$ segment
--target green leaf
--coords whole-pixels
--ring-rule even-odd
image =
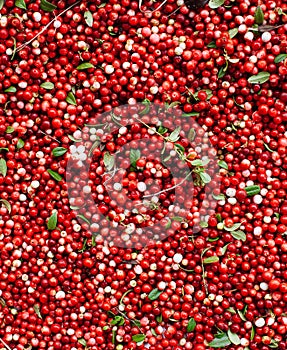
[[[287,54],[280,54],[276,56],[274,60],[274,63],[279,63],[283,61],[287,58]]]
[[[260,193],[260,186],[258,185],[251,185],[253,186],[248,186],[244,188],[245,192],[246,190],[247,196],[252,196]]]
[[[54,84],[51,82],[45,82],[43,83],[39,86],[47,90],[51,90],[54,89]]]
[[[75,69],[79,70],[83,70],[87,69],[94,68],[94,65],[88,62],[85,62],[83,63],[76,67],[78,68]]]
[[[241,310],[238,310],[238,313],[240,317],[243,321],[247,321],[247,320]]]
[[[229,338],[226,333],[223,333],[223,336],[218,337],[218,336],[213,339],[208,345],[209,346],[213,348],[222,348],[227,346],[231,344],[231,342]]]
[[[179,127],[178,126],[175,130],[174,129],[170,135],[169,135],[167,139],[172,142],[176,142],[179,138],[179,136],[181,128]]]
[[[207,48],[216,48],[217,46],[216,47],[216,42],[215,41],[211,41],[208,45],[207,43]]]
[[[137,334],[132,336],[133,341],[135,341],[137,343],[144,341],[146,337],[144,334]]]
[[[116,330],[113,330],[112,333],[112,344],[115,344],[116,340]]]
[[[88,224],[90,225],[90,221],[83,215],[82,214],[78,214],[77,217],[78,217]]]
[[[56,5],[55,7],[55,5],[51,3],[46,0],[41,0],[40,5],[40,6],[43,11],[50,12],[54,11],[57,7]]]
[[[153,336],[157,337],[157,334],[153,328],[151,328],[151,332]]]
[[[105,326],[102,328],[103,330],[104,331],[108,330],[110,327],[106,325],[107,326]]]
[[[225,161],[221,160],[219,160],[218,163],[219,167],[224,168],[222,169],[228,170],[228,165]]]
[[[190,142],[194,141],[195,137],[196,137],[196,133],[194,128],[191,128],[188,133],[187,137]]]
[[[141,324],[139,320],[134,319],[134,320],[131,321],[138,327],[141,327]]]
[[[64,155],[68,150],[66,148],[62,147],[57,147],[53,149],[52,152],[53,156],[58,157]]]
[[[13,86],[11,86],[3,91],[6,93],[10,92],[14,93],[18,90]]]
[[[200,115],[200,113],[198,112],[192,112],[190,113],[182,113],[181,117],[196,117]]]
[[[165,229],[169,229],[170,228],[172,223],[170,219],[165,226]]]
[[[0,10],[3,8],[4,4],[4,0],[0,0]]]
[[[231,39],[235,37],[238,33],[238,28],[234,28],[229,30],[229,35]]]
[[[108,152],[105,152],[103,160],[104,162],[104,164],[107,170],[108,171],[112,170],[113,166],[114,168],[115,161],[115,157]]]
[[[159,314],[161,315],[156,316],[156,321],[159,323],[163,322],[162,321],[162,314]]]
[[[10,203],[6,200],[4,199],[0,199],[0,203],[1,201],[6,208],[9,214],[11,213],[11,207]]]
[[[115,316],[114,319],[109,323],[112,325],[123,325],[125,322],[125,320],[123,316]]]
[[[270,76],[270,73],[268,72],[261,72],[256,75],[249,77],[248,82],[251,84],[262,84],[269,80]]]
[[[93,16],[91,12],[89,11],[85,11],[84,16],[85,21],[86,23],[89,27],[93,27]]]
[[[7,126],[6,131],[5,130],[6,134],[14,133],[12,132],[14,132],[14,128],[10,126]]]
[[[230,243],[226,244],[222,249],[222,254],[224,255],[226,253],[228,246]]]
[[[219,71],[218,74],[218,78],[220,79],[224,77],[228,68],[228,63],[226,62],[225,66],[222,66]]]
[[[241,222],[233,224],[231,227],[228,227],[224,225],[224,229],[229,232],[232,232],[237,230],[242,224]]]
[[[0,147],[0,151],[5,150],[5,151],[9,151],[9,149],[5,147]]]
[[[219,257],[217,256],[210,256],[212,257],[208,257],[203,260],[203,264],[209,264],[214,263],[219,261]]]
[[[143,115],[147,114],[150,110],[150,105],[151,103],[149,99],[144,99],[142,102],[142,104],[146,107],[138,113],[140,114],[138,115]]]
[[[50,217],[48,220],[47,225],[48,230],[54,230],[56,228],[57,224],[57,212],[54,212]]]
[[[203,166],[203,163],[201,159],[196,159],[192,161],[191,164],[193,166],[198,167],[199,165],[199,167]]]
[[[173,221],[179,222],[183,222],[184,220],[184,218],[180,216],[175,216],[171,218]]]
[[[185,152],[185,148],[180,144],[176,143],[174,145],[178,152],[182,154]]]
[[[41,316],[39,305],[34,305],[33,308],[37,316],[41,319],[42,319],[42,314]]]
[[[216,196],[213,192],[212,195],[212,197],[216,200],[222,201],[220,200],[225,200],[225,195],[221,193],[217,195]]]
[[[208,6],[212,9],[216,9],[221,6],[224,5],[225,1],[226,0],[210,0],[208,4]]]
[[[234,308],[233,307],[229,307],[228,309],[227,307],[227,311],[228,311],[233,314],[236,314],[236,312]]]
[[[60,181],[62,180],[62,176],[60,175],[56,172],[50,169],[47,170],[47,171],[50,175],[50,176],[56,180],[56,181]]]
[[[25,9],[27,9],[26,4],[24,0],[16,0],[15,2],[15,6],[21,9],[27,10]]]
[[[16,144],[17,149],[19,149],[23,148],[25,144],[23,140],[22,139],[18,139],[17,146]]]
[[[68,138],[73,141],[76,142],[81,142],[82,141],[81,137],[80,139],[76,139],[73,135],[68,135]]]
[[[251,342],[253,340],[255,335],[255,331],[254,326],[252,326],[250,338]]]
[[[264,20],[264,14],[262,9],[261,6],[257,6],[256,10],[255,11],[254,20],[255,18],[255,23],[259,25],[263,24]]]
[[[244,241],[245,243],[246,239],[246,234],[241,230],[237,230],[239,231],[233,231],[231,234],[234,239]]]
[[[87,344],[85,339],[83,338],[79,339],[78,338],[78,343],[79,343],[85,347],[86,347]]]
[[[130,162],[133,167],[136,167],[136,163],[138,159],[140,159],[141,154],[140,150],[135,149],[131,149],[130,154]]]
[[[230,338],[231,343],[235,345],[239,345],[241,343],[240,340],[239,336],[236,334],[230,331],[230,330],[229,328],[227,333],[228,335],[229,340]]]
[[[158,299],[158,298],[162,293],[163,292],[158,289],[156,288],[154,289],[149,293],[148,298],[153,301],[154,300]]]
[[[187,331],[188,333],[193,332],[196,326],[196,322],[195,322],[194,318],[190,318],[190,319],[187,326]]]
[[[0,160],[0,175],[3,175],[5,177],[7,173],[7,166],[6,162],[2,157]]]
[[[208,223],[204,221],[202,221],[199,223],[200,227],[205,228],[209,227],[208,226]]]
[[[73,105],[77,105],[75,97],[73,93],[71,92],[70,91],[67,95],[66,100],[66,102]]]
[[[168,129],[162,126],[159,126],[158,130],[156,131],[162,135],[164,135],[168,130]]]
[[[204,172],[200,172],[199,175],[201,179],[204,184],[208,184],[211,180],[211,179],[210,175]]]

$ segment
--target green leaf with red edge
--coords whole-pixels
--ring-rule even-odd
[[[24,0],[16,0],[15,2],[15,6],[21,9],[22,9],[26,10],[27,8],[26,4]]]

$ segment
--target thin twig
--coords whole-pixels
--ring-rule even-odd
[[[40,132],[46,136],[49,137],[59,143],[62,143],[60,141],[48,134],[47,134],[41,130],[38,131]]]
[[[13,350],[3,341],[0,337],[0,340],[5,347],[9,350]]]
[[[186,179],[193,173],[189,172],[185,178],[178,184],[177,184],[170,188],[162,190],[156,193],[151,194],[143,196],[142,198],[146,198],[151,197],[158,195],[161,195],[159,194],[164,193],[168,191],[172,190],[176,188],[182,184],[183,184]]]
[[[139,0],[139,8],[140,12],[144,13],[148,13],[152,14],[161,8],[167,1],[168,0],[164,0],[155,10],[151,11],[147,10],[149,11],[142,11],[141,6],[142,8],[142,0]]]
[[[71,5],[66,9],[64,10],[52,20],[37,34],[31,39],[27,42],[18,47],[15,51],[16,52],[21,50],[27,46],[32,42],[39,36],[48,29],[51,24],[60,17],[66,12],[72,8],[76,5],[82,1],[80,0],[78,0],[78,1]]]

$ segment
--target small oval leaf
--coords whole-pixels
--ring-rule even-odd
[[[91,12],[90,11],[86,11],[84,14],[84,18],[86,23],[89,27],[92,27],[93,25],[93,16]]]
[[[234,231],[231,233],[232,237],[236,239],[237,240],[246,241],[246,234],[241,230],[237,230],[239,231]]]
[[[229,35],[231,39],[235,37],[238,33],[238,28],[234,28],[229,30]]]
[[[41,0],[40,5],[40,6],[43,11],[50,12],[54,11],[57,7],[57,6],[51,3],[46,0]]]
[[[57,224],[57,212],[54,212],[50,217],[48,220],[47,225],[48,230],[54,230],[56,228]]]
[[[78,68],[75,69],[79,70],[83,70],[87,69],[94,68],[94,65],[88,62],[85,62],[83,63],[76,67]]]
[[[53,149],[52,152],[53,156],[58,157],[64,155],[67,151],[67,149],[63,147],[57,147]]]
[[[14,132],[14,128],[10,126],[7,126],[6,131],[5,130],[6,134],[14,133],[12,132]]]
[[[269,80],[270,76],[270,73],[268,72],[261,72],[256,75],[251,76],[248,80],[249,83],[254,84],[262,84]]]
[[[11,86],[3,91],[6,93],[10,92],[14,93],[18,90],[13,86]]]
[[[27,9],[26,4],[24,0],[16,0],[15,2],[15,6],[21,9],[27,10],[25,9]]]
[[[203,264],[206,264],[215,263],[219,261],[219,257],[217,256],[210,256],[212,257],[208,257],[203,260]]]
[[[23,140],[21,139],[19,139],[16,146],[18,148],[16,149],[20,149],[23,148],[25,144]]]
[[[3,203],[3,204],[6,208],[9,214],[11,213],[11,207],[10,203],[6,200],[4,199],[0,199],[0,202]]]
[[[66,100],[66,102],[73,105],[77,105],[77,104],[74,94],[71,92],[70,91],[67,95]]]
[[[257,6],[254,17],[255,21],[255,23],[259,25],[263,24],[264,18],[264,14],[262,9],[261,6]]]
[[[78,338],[78,343],[84,346],[85,348],[87,344],[85,339],[83,338],[79,339]]]
[[[283,61],[287,58],[287,54],[280,54],[276,56],[274,60],[274,63],[279,63]]]
[[[232,232],[236,230],[241,226],[241,221],[240,223],[236,223],[234,224],[230,227],[228,227],[224,225],[224,229],[229,232]]]
[[[190,318],[190,319],[187,326],[187,331],[188,333],[193,332],[196,326],[196,320],[195,322],[194,318]]]
[[[42,319],[42,314],[41,316],[39,305],[34,305],[33,308],[37,316],[41,319]]]
[[[162,290],[161,292],[158,288],[153,289],[150,293],[149,292],[148,298],[153,301],[154,300],[158,299],[158,297],[162,294]]]
[[[133,335],[132,338],[134,342],[138,343],[144,341],[146,337],[144,334],[135,334],[137,335]]]
[[[218,163],[218,165],[222,168],[226,170],[228,170],[228,165],[225,161],[221,160],[219,160]]]
[[[231,344],[231,342],[228,336],[224,332],[223,336],[219,337],[216,337],[207,345],[213,348],[223,348]]]
[[[232,344],[237,345],[239,345],[241,343],[240,340],[239,336],[236,334],[230,331],[230,328],[227,333],[228,335],[228,337]]]
[[[62,176],[60,175],[56,172],[50,169],[47,170],[47,171],[51,176],[53,178],[57,181],[61,181],[62,180]]]
[[[115,157],[108,152],[105,152],[103,160],[104,162],[104,164],[107,170],[108,171],[112,170],[114,166],[115,162]]]
[[[43,83],[39,86],[47,90],[51,90],[54,89],[54,84],[51,82],[45,82]]]
[[[7,166],[6,162],[2,157],[0,160],[0,174],[4,176],[4,178],[7,174]]]
[[[260,193],[260,186],[258,185],[251,185],[253,186],[248,186],[244,188],[245,192],[246,190],[247,196],[252,196]]]
[[[221,6],[224,5],[225,1],[226,0],[210,0],[208,4],[208,6],[212,9],[216,9]]]

